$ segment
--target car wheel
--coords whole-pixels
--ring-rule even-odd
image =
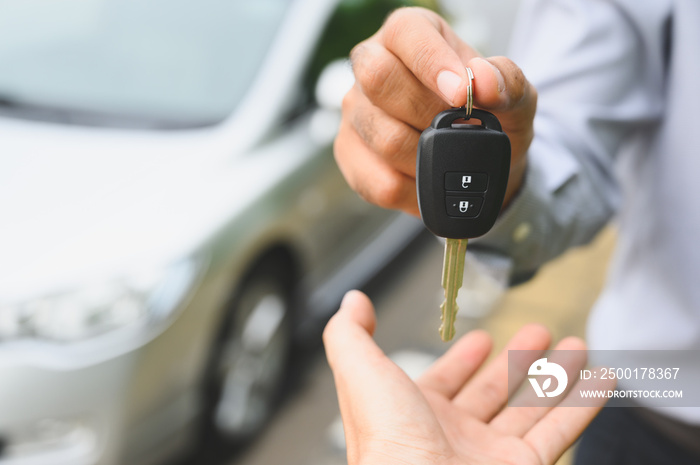
[[[208,422],[220,438],[230,441],[241,442],[251,438],[260,431],[270,417],[280,397],[282,385],[289,365],[292,325],[290,280],[278,263],[266,262],[257,267],[242,284],[230,307],[210,360],[208,389]]]

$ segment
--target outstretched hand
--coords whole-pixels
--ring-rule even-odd
[[[526,165],[525,155],[533,136],[533,125],[537,96],[536,91],[513,62],[505,57],[483,58],[457,36],[443,19],[432,11],[419,8],[402,8],[391,14],[379,31],[352,49],[351,58],[356,83],[343,102],[343,118],[334,148],[337,162],[350,186],[365,199],[382,207],[399,209],[418,216],[415,181],[417,143],[422,130],[428,127],[436,114],[450,107],[460,107],[466,105],[468,80],[465,67],[469,66],[474,74],[474,106],[493,112],[499,119],[511,142],[511,170],[504,205],[510,201],[521,185]]]
[[[544,350],[549,346],[550,336],[546,329],[537,325],[524,326],[511,340],[505,349],[491,362],[482,367],[491,350],[491,338],[483,331],[472,331],[460,339],[415,382],[411,379],[381,351],[372,338],[376,322],[372,302],[360,291],[350,291],[344,300],[339,311],[329,322],[324,332],[324,339],[328,360],[334,375],[346,438],[349,464],[477,464],[552,464],[571,445],[597,413],[601,407],[505,407],[508,395],[508,350]],[[555,349],[582,350],[586,347],[579,338],[566,338]]]

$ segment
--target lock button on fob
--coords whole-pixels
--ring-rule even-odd
[[[478,216],[481,210],[483,202],[483,198],[480,197],[448,196],[446,198],[446,211],[448,216],[460,218],[474,218]]]

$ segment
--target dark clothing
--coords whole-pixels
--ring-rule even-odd
[[[674,436],[663,434],[645,418],[652,413],[641,408],[629,407],[605,407],[589,426],[582,436],[575,453],[574,465],[700,465],[700,455],[688,450],[673,440]],[[697,431],[697,445],[700,445],[700,428],[688,426],[679,422],[679,426],[686,429],[685,433]]]

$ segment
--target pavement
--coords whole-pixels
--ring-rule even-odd
[[[484,298],[472,300],[491,309],[480,308],[470,312],[462,312],[457,322],[457,337],[474,328],[484,328],[492,334],[497,351],[525,323],[538,322],[548,326],[556,341],[570,335],[584,336],[588,311],[603,285],[608,260],[615,241],[615,233],[608,227],[590,245],[573,250],[542,268],[535,278],[527,283],[506,291],[486,282],[476,280],[476,288],[489,289]],[[415,243],[365,289],[374,302],[379,317],[375,338],[382,349],[410,375],[416,375],[450,346],[439,340],[439,305],[442,299],[440,280],[442,261],[442,245],[432,237],[425,236]],[[309,365],[295,391],[260,438],[228,461],[228,465],[346,465],[343,435],[332,376],[321,349],[309,357]],[[564,454],[558,465],[570,464],[570,454]],[[474,289],[467,289],[464,295],[469,295]]]

